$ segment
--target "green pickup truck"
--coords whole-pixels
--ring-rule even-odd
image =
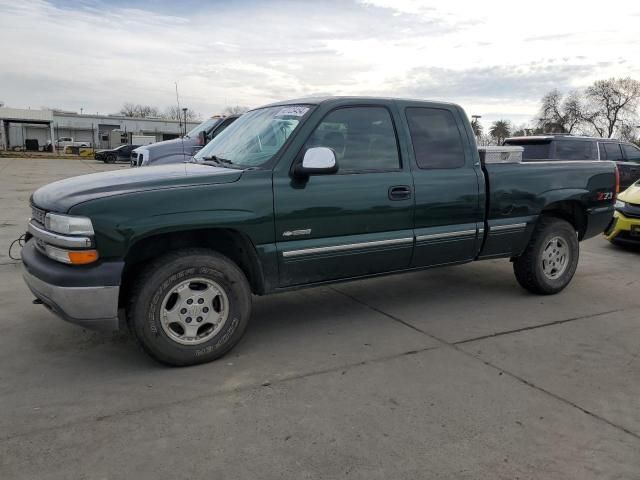
[[[247,112],[196,155],[196,162],[84,175],[46,185],[31,195],[32,216],[22,254],[25,281],[39,302],[70,322],[97,329],[117,329],[127,324],[145,351],[166,364],[186,365],[209,361],[224,355],[240,340],[251,316],[252,294],[261,295],[334,282],[494,258],[511,259],[518,283],[536,294],[553,294],[563,289],[575,274],[579,253],[579,241],[602,233],[611,221],[616,193],[616,170],[613,162],[589,161],[520,163],[498,152],[498,162],[486,160],[477,149],[472,130],[463,109],[453,104],[384,98],[334,97],[286,101]]]

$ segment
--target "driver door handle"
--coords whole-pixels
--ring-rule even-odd
[[[402,200],[411,198],[411,187],[403,185],[401,186],[393,186],[389,188],[388,192],[388,196],[390,200]]]

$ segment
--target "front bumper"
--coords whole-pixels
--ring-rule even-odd
[[[610,241],[616,241],[620,242],[640,244],[640,236],[636,235],[632,235],[632,226],[636,226],[636,228],[640,229],[640,218],[632,218],[626,217],[623,213],[616,211],[610,226],[605,232],[605,238]]]
[[[61,264],[47,258],[35,249],[34,240],[28,240],[22,251],[24,281],[35,296],[51,311],[66,321],[94,330],[109,331],[119,330],[118,306],[119,292],[119,281],[123,266],[122,262],[106,262],[86,268]]]

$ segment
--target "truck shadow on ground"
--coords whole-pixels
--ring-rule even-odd
[[[530,294],[518,286],[508,261],[490,261],[479,263],[343,283],[254,298],[253,315],[244,338],[233,351],[214,365],[249,357],[258,362],[263,358],[289,357],[291,350],[304,357],[306,351],[318,355],[340,355],[363,347],[382,348],[383,344],[395,341],[400,344],[431,336],[450,342],[456,342],[587,314],[602,310],[616,308],[615,297],[608,300],[606,292],[602,291],[602,299],[590,296],[590,289],[572,285],[559,295],[543,297]],[[31,347],[57,355],[69,355],[75,359],[82,356],[87,368],[96,368],[108,361],[113,368],[131,369],[134,364],[143,369],[163,366],[146,357],[128,332],[107,334],[83,330],[71,325],[58,326],[59,319],[50,318],[38,329],[29,333]],[[576,278],[573,282],[592,283],[598,279]],[[40,311],[39,316],[50,315]]]

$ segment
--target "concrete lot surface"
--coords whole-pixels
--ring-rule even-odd
[[[73,175],[127,166],[106,166],[93,161],[0,159],[0,377],[0,479],[246,479],[356,478],[361,479],[640,479],[640,253],[611,246],[600,237],[583,243],[579,268],[572,284],[561,294],[549,297],[532,296],[517,285],[508,261],[492,261],[344,284],[255,299],[254,315],[246,336],[231,354],[216,362],[191,368],[164,368],[146,357],[125,334],[96,334],[61,321],[36,304],[22,282],[18,263],[7,258],[8,245],[24,230],[30,192],[42,184]]]

